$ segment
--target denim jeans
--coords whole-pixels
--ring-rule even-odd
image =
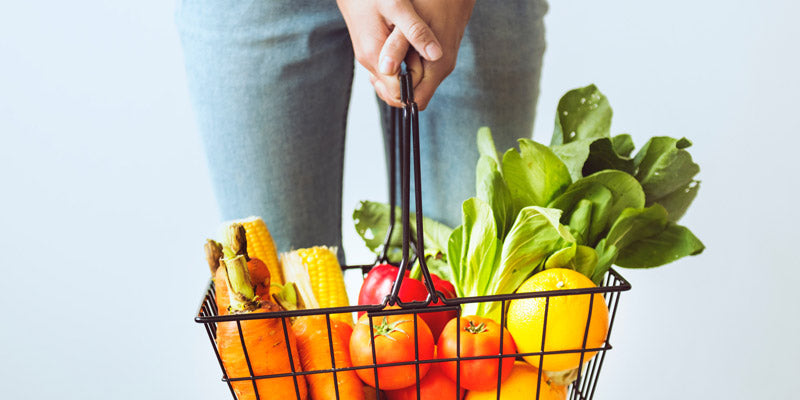
[[[314,245],[341,245],[341,204],[345,127],[353,75],[354,55],[346,26],[334,0],[181,0],[176,16],[184,52],[189,89],[205,149],[216,198],[224,220],[259,215],[264,218],[280,251]],[[439,87],[426,110],[420,112],[422,182],[424,214],[454,227],[460,224],[461,201],[475,195],[474,171],[478,156],[475,140],[478,127],[491,126],[499,152],[514,146],[517,138],[531,137],[544,47],[543,17],[548,7],[544,0],[477,1],[463,38],[455,70]],[[388,107],[379,107],[386,122]]]

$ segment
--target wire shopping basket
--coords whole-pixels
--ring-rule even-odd
[[[214,283],[210,283],[194,321],[204,326],[223,374],[222,380],[226,382],[234,399],[241,400],[249,399],[264,400],[271,397],[260,387],[277,378],[291,378],[297,400],[306,400],[305,377],[318,374],[333,374],[333,381],[331,399],[344,400],[344,395],[340,392],[338,374],[356,370],[365,370],[374,375],[374,388],[367,391],[369,398],[384,399],[378,372],[380,368],[412,366],[416,375],[416,398],[426,400],[421,395],[420,379],[424,373],[420,368],[427,364],[453,362],[456,366],[456,387],[461,387],[461,365],[472,360],[497,360],[497,382],[494,398],[500,400],[502,395],[503,360],[539,356],[538,381],[532,382],[530,399],[543,399],[542,388],[542,363],[547,355],[570,354],[576,355],[580,361],[567,390],[570,399],[588,400],[593,398],[607,351],[612,348],[610,339],[621,292],[630,290],[631,286],[614,268],[609,270],[600,286],[588,288],[456,298],[446,298],[443,293],[436,291],[424,257],[423,224],[420,177],[418,110],[414,101],[410,76],[404,72],[401,76],[401,84],[403,109],[393,109],[390,140],[390,223],[383,250],[374,264],[342,266],[343,270],[360,270],[365,276],[374,265],[388,262],[387,248],[393,233],[394,218],[396,151],[399,155],[401,186],[402,258],[391,292],[381,304],[283,311],[220,315],[217,310]],[[386,363],[377,363],[375,335],[369,335],[373,362],[369,365],[353,366],[336,365],[333,342],[331,316],[337,314],[366,312],[370,331],[374,332],[373,317],[400,315],[412,316],[415,333],[420,319],[425,313],[447,311],[458,313],[456,326],[461,326],[461,308],[468,304],[489,303],[500,307],[499,326],[506,328],[509,323],[505,311],[511,302],[523,299],[537,299],[544,302],[544,317],[541,335],[541,347],[535,352],[505,352],[503,345],[504,335],[499,334],[499,353],[479,356],[462,356],[462,329],[456,329],[456,357],[428,359],[420,358],[420,346],[416,333],[414,337],[415,358],[410,361]],[[331,368],[308,371],[296,367],[297,354],[287,345],[288,366],[284,372],[266,375],[255,374],[243,333],[243,325],[252,320],[280,319],[284,343],[290,343],[293,318],[312,315],[324,316],[327,327],[327,337]],[[563,296],[587,296],[589,300],[581,348],[551,351],[544,350],[548,321],[547,313],[551,300]],[[223,323],[238,330],[242,350],[249,374],[241,376],[228,376],[218,345],[218,329]],[[405,273],[415,262],[419,263],[423,282],[428,294],[424,301],[402,302],[399,293]],[[593,308],[602,306],[594,303],[596,298],[602,299],[608,309],[608,331],[601,345],[595,347],[587,346]],[[412,166],[415,184],[416,238],[411,238],[410,219],[410,180]],[[440,393],[438,397],[460,399],[461,393],[457,388],[453,393]],[[437,307],[427,307],[435,302]]]

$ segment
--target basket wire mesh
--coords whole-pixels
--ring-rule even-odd
[[[447,362],[456,362],[456,386],[461,388],[461,363],[470,360],[497,359],[498,365],[496,400],[501,399],[502,359],[539,355],[538,378],[541,382],[543,356],[559,354],[579,354],[581,367],[577,369],[577,376],[568,388],[569,400],[588,400],[593,398],[607,351],[612,348],[610,339],[621,292],[630,290],[631,286],[614,268],[609,270],[600,286],[589,288],[455,298],[447,298],[436,290],[422,254],[424,247],[420,175],[418,111],[408,73],[401,73],[402,117],[399,109],[392,109],[390,128],[390,222],[383,249],[374,264],[342,266],[342,270],[360,270],[364,277],[374,265],[389,262],[388,245],[394,231],[396,186],[396,158],[399,154],[403,234],[403,256],[391,292],[381,304],[241,314],[218,315],[213,281],[209,284],[194,321],[204,326],[223,374],[222,379],[227,384],[234,399],[241,400],[234,389],[235,382],[251,382],[255,400],[264,399],[257,383],[264,380],[292,376],[296,398],[302,400],[299,377],[317,374],[333,374],[335,399],[341,400],[337,374],[344,371],[371,369],[375,382],[375,399],[382,398],[378,373],[378,368],[411,365],[415,367],[417,399],[420,399],[420,365]],[[331,314],[367,312],[370,332],[374,332],[373,318],[392,315],[412,315],[416,333],[420,314],[455,310],[458,316],[457,326],[461,326],[461,306],[473,303],[500,303],[500,310],[505,310],[511,300],[544,298],[545,304],[540,351],[504,353],[503,349],[504,335],[500,334],[499,354],[478,356],[461,356],[461,329],[456,329],[456,357],[448,358],[420,359],[418,337],[414,335],[415,360],[405,362],[378,363],[374,334],[371,336],[372,365],[344,367],[336,365],[331,324]],[[325,316],[331,368],[311,371],[296,370],[291,346],[286,345],[290,367],[283,374],[255,375],[242,330],[242,324],[251,320],[280,318],[285,343],[290,343],[291,318],[315,315]],[[589,305],[581,348],[565,350],[545,351],[549,307],[551,298],[561,296],[589,296]],[[249,372],[248,376],[228,376],[217,343],[217,326],[228,323],[236,325]],[[596,294],[601,294],[609,313],[609,324],[606,338],[599,347],[587,348],[587,341]],[[399,292],[405,273],[415,262],[419,262],[428,297],[423,301],[401,302]],[[411,160],[414,169],[417,237],[411,239],[409,209]],[[506,313],[501,311],[499,324],[504,328],[508,327]],[[541,384],[530,398],[540,400]],[[453,397],[459,400],[459,390],[455,389]],[[440,302],[444,304],[431,307],[427,305]],[[442,393],[441,398],[448,398],[449,394]],[[387,308],[394,305],[400,308]],[[587,357],[592,358],[584,364]]]

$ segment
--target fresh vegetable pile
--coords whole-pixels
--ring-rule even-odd
[[[355,324],[351,313],[294,313],[295,317],[268,317],[271,312],[348,306],[343,276],[333,248],[318,246],[282,254],[279,261],[266,225],[259,217],[227,224],[220,243],[209,239],[205,250],[215,284],[217,315],[265,314],[266,318],[218,322],[216,344],[223,367],[237,398],[362,399],[379,397],[388,399],[497,398],[506,399],[566,399],[567,387],[607,340],[610,312],[601,293],[557,295],[560,290],[596,288],[613,265],[628,268],[653,268],[703,251],[704,247],[689,229],[677,223],[697,194],[699,168],[688,151],[689,140],[653,136],[635,155],[631,135],[610,136],[611,109],[606,98],[592,85],[568,92],[559,102],[551,146],[520,138],[519,148],[497,153],[489,128],[480,129],[477,137],[476,195],[462,203],[462,224],[454,229],[425,217],[423,258],[431,274],[433,289],[439,293],[426,308],[408,310],[391,305],[374,314],[359,312]],[[397,228],[383,249],[389,225],[390,205],[364,201],[354,212],[355,227],[369,249],[381,255],[385,249],[393,264],[377,264],[366,273],[358,297],[359,305],[383,305],[401,272],[395,263],[400,260],[401,232]],[[412,271],[404,271],[397,299],[403,302],[424,301],[429,297],[418,259]],[[546,291],[548,297],[516,298],[505,301],[481,301],[482,296]],[[444,303],[463,297],[460,309]],[[411,214],[411,237],[416,237],[416,224]],[[250,376],[279,375],[251,380]]]

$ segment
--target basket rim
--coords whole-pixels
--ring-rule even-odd
[[[366,312],[372,315],[381,315],[402,314],[412,310],[417,313],[443,311],[456,308],[462,304],[489,302],[499,302],[522,299],[591,294],[602,294],[629,291],[633,286],[613,268],[609,268],[608,274],[614,277],[614,284],[610,286],[600,286],[588,288],[556,290],[537,292],[515,293],[481,296],[476,296],[445,299],[442,306],[429,307],[424,303],[412,305],[395,309],[387,309],[388,304],[361,305],[295,310],[209,316],[203,316],[204,309],[213,289],[213,279],[209,282],[206,292],[201,301],[194,319],[196,323],[209,323],[279,318],[288,318],[312,315],[327,315],[357,312]],[[362,264],[353,266],[344,266],[343,269],[365,268]]]

